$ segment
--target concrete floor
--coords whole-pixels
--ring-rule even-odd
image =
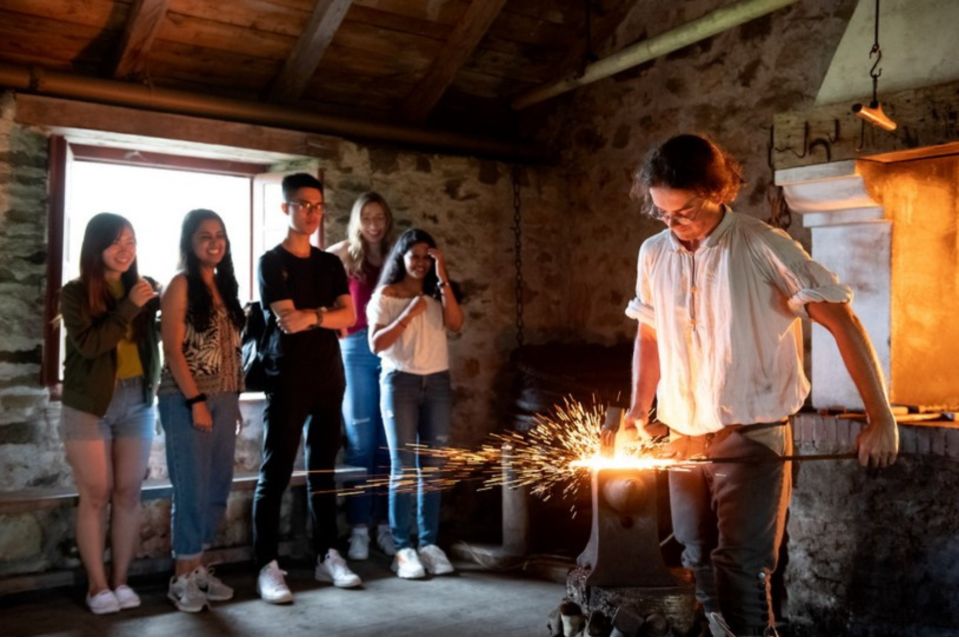
[[[399,580],[389,572],[384,557],[351,564],[366,582],[362,590],[343,590],[315,582],[310,569],[302,564],[289,568],[288,582],[297,599],[293,605],[281,606],[264,603],[256,596],[254,578],[241,566],[218,568],[218,575],[237,590],[235,599],[198,614],[180,613],[166,599],[166,585],[161,577],[133,583],[144,603],[140,608],[106,616],[95,616],[86,610],[81,589],[57,589],[5,597],[0,605],[3,636],[47,635],[96,636],[420,636],[545,636],[547,613],[558,605],[566,590],[563,585],[527,576],[464,570],[455,575],[416,581]]]

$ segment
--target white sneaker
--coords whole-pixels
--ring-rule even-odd
[[[276,604],[293,603],[293,595],[286,584],[284,578],[286,572],[280,569],[276,560],[274,560],[262,567],[258,575],[257,582],[257,592],[264,601],[271,603]]]
[[[423,566],[431,575],[445,575],[453,573],[455,569],[442,549],[436,545],[431,544],[419,549],[419,555]]]
[[[120,609],[129,609],[141,606],[141,600],[134,590],[127,585],[124,584],[119,586],[113,591],[119,605]]]
[[[363,526],[353,527],[351,534],[348,554],[348,558],[352,560],[367,560],[369,556],[369,545],[370,539],[367,527]]]
[[[707,612],[706,616],[708,623],[710,634],[714,637],[735,637],[735,635],[720,612]]]
[[[193,613],[199,612],[208,605],[207,597],[198,587],[196,578],[197,570],[185,575],[171,577],[167,595],[168,599],[181,611]]]
[[[99,615],[115,613],[120,611],[120,605],[113,591],[105,589],[92,596],[88,593],[86,596],[86,604],[92,613]]]
[[[201,565],[194,571],[197,585],[201,591],[205,592],[208,601],[216,602],[227,601],[233,598],[234,594],[234,589],[228,586],[215,576],[213,568]]]
[[[392,533],[388,525],[379,525],[377,533],[377,544],[381,551],[388,556],[396,556],[397,551],[393,541]]]
[[[425,570],[416,551],[411,548],[404,548],[397,552],[392,563],[391,568],[399,578],[408,579],[417,579],[425,577]]]
[[[318,581],[331,583],[335,586],[341,588],[352,588],[360,586],[362,582],[361,578],[356,574],[350,570],[346,562],[336,549],[330,549],[325,558],[321,561],[318,560],[315,571],[315,579]]]

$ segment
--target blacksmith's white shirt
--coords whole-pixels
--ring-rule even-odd
[[[657,418],[682,435],[695,436],[715,432],[727,425],[777,421],[798,411],[810,389],[802,364],[803,347],[801,319],[806,316],[806,302],[851,302],[853,293],[836,276],[817,263],[789,235],[749,216],[737,214],[727,207],[720,223],[693,253],[687,250],[668,229],[644,241],[638,256],[636,295],[627,306],[626,315],[656,329],[660,369]]]

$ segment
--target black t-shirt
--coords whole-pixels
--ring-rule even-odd
[[[347,277],[342,262],[335,256],[311,246],[310,257],[302,258],[292,254],[278,244],[259,259],[258,278],[261,303],[268,312],[267,334],[264,343],[264,356],[268,375],[277,375],[294,372],[299,375],[308,375],[319,383],[341,383],[343,375],[337,332],[329,329],[313,328],[293,334],[283,334],[278,327],[270,306],[275,301],[292,299],[295,309],[332,308],[340,295],[349,295]]]

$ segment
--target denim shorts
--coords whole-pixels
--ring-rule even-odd
[[[145,403],[143,397],[143,377],[117,380],[112,399],[105,415],[101,418],[93,414],[63,405],[59,430],[62,440],[67,441],[94,440],[110,440],[120,438],[136,438],[153,440],[156,424],[156,412],[153,405]]]

